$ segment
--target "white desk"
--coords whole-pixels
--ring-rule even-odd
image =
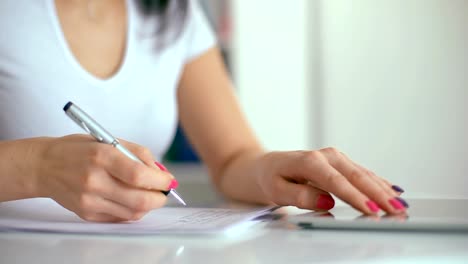
[[[23,233],[0,233],[0,263],[107,263],[111,264],[124,263],[136,263],[140,264],[151,263],[310,263],[314,262],[337,263],[421,263],[416,261],[440,263],[468,263],[468,234],[440,233],[376,232],[356,231],[300,230],[283,220],[261,222],[242,234],[230,237],[222,236],[113,236]],[[204,182],[203,170],[190,168],[171,168],[181,182],[180,193],[196,203],[208,204],[217,197]],[[192,196],[197,193],[197,202]],[[295,211],[292,207],[286,209]]]

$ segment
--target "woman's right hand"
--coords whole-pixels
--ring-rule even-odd
[[[154,159],[148,150],[135,144],[123,141],[120,142],[142,160],[145,164],[138,163],[130,159],[110,145],[96,142],[92,137],[83,135],[71,135],[58,138],[46,138],[39,146],[39,157],[35,166],[38,180],[37,189],[39,196],[52,198],[64,207],[74,212],[81,218],[88,221],[103,222],[112,222],[134,220],[138,220],[151,210],[163,206],[168,198],[160,191],[168,191],[169,187],[177,183],[173,176],[166,171],[160,170],[154,163]]]

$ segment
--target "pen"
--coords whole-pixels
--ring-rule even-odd
[[[71,102],[68,102],[63,109],[68,116],[77,124],[96,139],[99,142],[109,144],[131,159],[138,162],[145,164],[141,160],[126,148],[113,136],[85,112],[76,105]],[[165,195],[172,194],[181,204],[186,205],[184,201],[177,192],[173,188],[169,191],[162,191]]]

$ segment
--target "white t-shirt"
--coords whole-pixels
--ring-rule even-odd
[[[189,10],[186,22],[179,37],[159,51],[155,48],[157,35],[146,33],[153,32],[155,20],[148,20],[140,11],[135,0],[127,0],[128,20],[127,45],[124,58],[120,68],[111,78],[103,80],[96,77],[82,68],[68,47],[60,26],[53,0],[0,0],[0,140],[6,140],[44,136],[60,136],[85,132],[68,118],[62,109],[68,101],[72,101],[92,116],[116,137],[122,138],[148,147],[158,159],[164,154],[173,138],[177,122],[177,112],[176,91],[181,72],[186,63],[216,44],[214,36],[196,1],[189,1]]]

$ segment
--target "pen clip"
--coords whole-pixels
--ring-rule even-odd
[[[80,121],[79,124],[84,130],[94,137],[100,142],[102,142],[104,139],[100,136],[87,126],[84,122]]]
[[[84,130],[90,134],[91,134],[91,130],[88,128],[84,122],[80,121],[79,124]]]

